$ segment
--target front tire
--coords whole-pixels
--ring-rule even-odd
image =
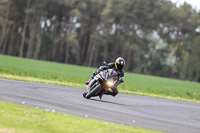
[[[87,93],[88,94],[84,97],[87,99],[88,99],[94,95],[95,93],[99,92],[99,91],[101,88],[101,84],[99,84],[96,86],[95,87],[89,94]]]
[[[83,95],[84,99],[87,94],[87,92],[84,92]]]

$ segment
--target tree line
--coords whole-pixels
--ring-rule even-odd
[[[126,65],[125,70],[131,72],[169,77],[196,81],[200,81],[200,12],[186,3],[182,5],[178,6],[169,0],[0,0],[0,53],[8,55],[45,60],[50,61],[96,67],[102,64],[104,60],[108,62],[113,61],[120,56],[126,60]]]

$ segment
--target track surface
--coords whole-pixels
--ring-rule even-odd
[[[183,133],[200,133],[200,104],[191,103],[171,100],[148,97],[131,95],[123,94],[119,94],[115,97],[108,96],[104,96],[100,101],[98,97],[88,100],[83,98],[82,95],[83,89],[63,86],[49,85],[45,84],[35,83],[16,81],[12,80],[0,79],[0,100],[23,105],[35,108],[54,110],[57,112],[65,113],[100,120],[117,123],[135,126],[153,130],[157,130],[166,132]]]

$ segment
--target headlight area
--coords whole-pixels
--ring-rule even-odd
[[[110,81],[107,81],[106,84],[108,87],[113,87],[114,86],[114,82]]]

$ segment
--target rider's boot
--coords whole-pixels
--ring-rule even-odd
[[[87,85],[90,83],[91,79],[90,79],[84,83],[86,84]]]
[[[116,94],[111,90],[107,90],[106,93],[103,93],[107,95],[112,95],[114,97]]]
[[[104,94],[104,92],[102,92],[99,96],[100,100]]]

